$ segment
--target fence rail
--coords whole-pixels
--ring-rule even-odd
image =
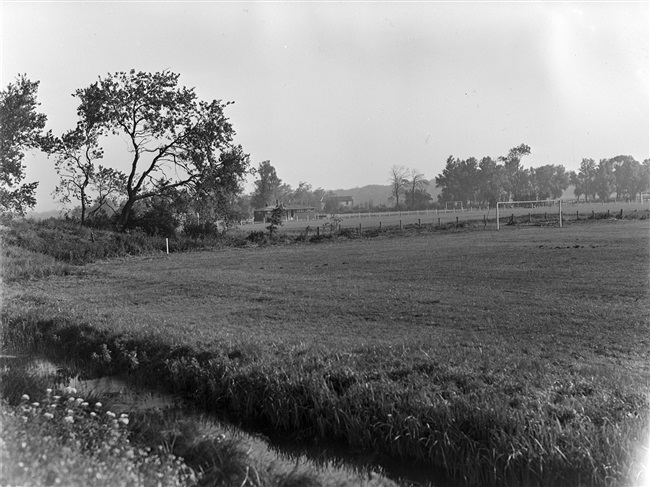
[[[494,208],[484,209],[473,208],[461,210],[425,210],[405,212],[390,212],[346,214],[347,218],[340,215],[323,219],[287,221],[277,230],[288,233],[304,232],[307,226],[312,232],[354,231],[358,232],[389,228],[400,229],[407,227],[451,228],[471,225],[487,228],[496,228],[496,213]],[[650,205],[637,203],[625,204],[604,204],[596,203],[567,205],[563,202],[562,220],[567,223],[578,220],[615,218],[619,219],[650,218]],[[559,224],[559,213],[550,206],[540,206],[535,208],[502,208],[499,220],[501,225],[516,224]]]

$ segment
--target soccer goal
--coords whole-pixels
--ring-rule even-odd
[[[530,221],[533,211],[538,214],[544,210],[544,217],[547,218],[549,213],[553,213],[557,210],[559,217],[559,227],[563,227],[562,204],[562,199],[556,199],[554,200],[543,200],[521,201],[499,202],[496,203],[496,214],[497,230],[500,230],[500,209],[505,210],[510,210],[513,219],[514,221],[515,215],[520,217],[523,216],[528,215]]]

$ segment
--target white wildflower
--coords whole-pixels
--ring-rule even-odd
[[[25,401],[29,401],[30,399],[30,397],[26,394],[24,394],[21,398],[21,400]]]

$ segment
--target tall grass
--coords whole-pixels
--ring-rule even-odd
[[[572,371],[559,377],[542,364],[511,363],[523,376],[514,375],[508,370],[499,371],[489,364],[448,363],[442,355],[432,362],[429,351],[419,350],[415,344],[402,347],[377,346],[334,352],[314,346],[265,348],[263,344],[214,344],[213,353],[168,344],[158,338],[139,336],[111,336],[60,315],[56,319],[32,316],[32,320],[48,350],[104,371],[127,373],[180,393],[205,409],[226,411],[242,421],[268,425],[271,430],[299,432],[310,437],[344,440],[348,444],[397,458],[422,460],[441,468],[449,477],[471,485],[546,485],[597,486],[630,484],[642,468],[635,456],[650,433],[649,399],[628,385],[607,377],[585,376]],[[15,319],[5,315],[5,322],[11,329]]]

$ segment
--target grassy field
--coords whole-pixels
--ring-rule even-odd
[[[428,461],[470,485],[632,485],[645,468],[641,463],[650,430],[648,414],[650,383],[649,221],[603,220],[556,227],[529,227],[374,238],[129,258],[88,265],[82,273],[14,284],[5,290],[4,322],[36,326],[48,345],[58,343],[59,353],[93,361],[107,370],[131,369],[183,391],[205,405],[268,424],[272,428],[346,442],[387,456]]]

